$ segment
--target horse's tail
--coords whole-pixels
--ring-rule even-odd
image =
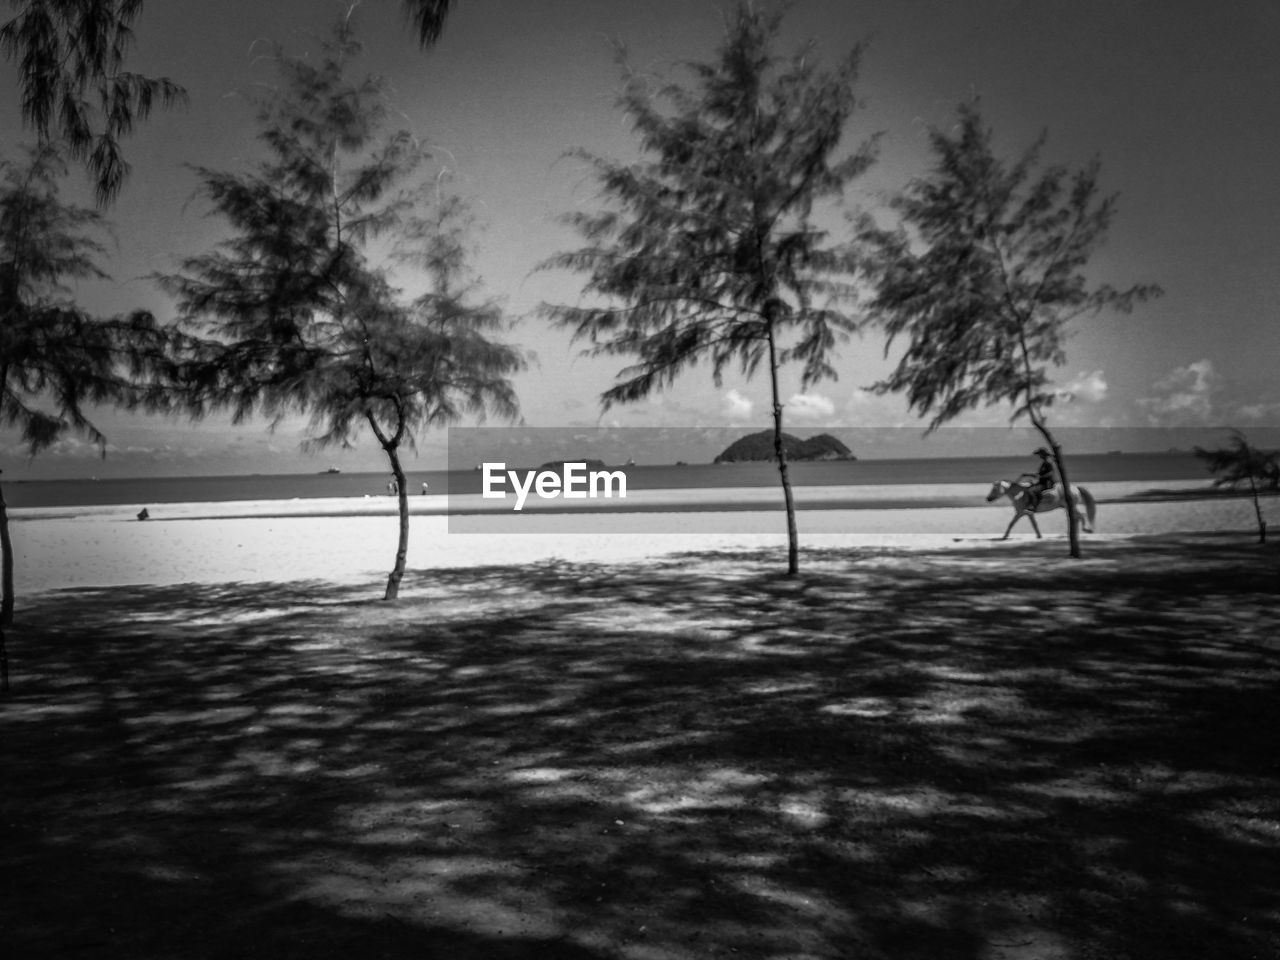
[[[1095,527],[1096,509],[1096,502],[1093,496],[1086,487],[1081,486],[1076,488],[1085,504],[1086,509],[1089,532],[1093,532]]]

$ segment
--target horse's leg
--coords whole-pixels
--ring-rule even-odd
[[[1020,512],[1015,512],[1015,515],[1006,529],[1004,536],[1000,539],[1007,540],[1013,527],[1023,514]]]
[[[1094,532],[1092,520],[1089,514],[1092,512],[1089,508],[1092,503],[1092,498],[1087,496],[1080,488],[1075,488],[1076,504],[1077,514],[1081,526],[1084,532],[1092,534]]]
[[[1035,518],[1034,513],[1028,513],[1027,515],[1034,529],[1037,539],[1042,539],[1042,535]]]

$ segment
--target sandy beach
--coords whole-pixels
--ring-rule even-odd
[[[23,594],[62,587],[318,580],[376,584],[392,565],[397,531],[394,499],[378,497],[152,505],[149,522],[136,521],[137,505],[12,510],[17,589]],[[771,548],[785,546],[780,490],[750,489],[642,491],[627,501],[628,512],[527,513],[515,523],[510,511],[463,497],[465,507],[489,512],[446,517],[446,497],[413,497],[407,587],[418,573],[447,568],[526,564],[554,560],[607,563],[662,557],[689,551]],[[988,545],[995,550],[1012,513],[1007,503],[985,504],[987,485],[937,484],[856,488],[860,509],[841,509],[849,488],[807,487],[796,491],[801,509],[797,517],[804,549],[867,546],[939,549]],[[1093,492],[1100,501],[1097,530],[1085,542],[1146,534],[1248,530],[1254,523],[1248,500],[1215,498],[1122,500],[1151,489],[1151,482],[1095,484]],[[1046,538],[1065,538],[1064,516],[1058,511],[1040,520]],[[1166,490],[1203,491],[1203,482],[1159,485]],[[1011,539],[1034,538],[1030,526],[1022,520]],[[968,502],[973,506],[935,506]]]

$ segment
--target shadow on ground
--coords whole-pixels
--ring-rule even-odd
[[[619,568],[560,565],[424,573],[404,603],[389,607],[324,583],[55,591],[25,604],[11,639],[15,689],[0,711],[1,931],[14,957],[157,958],[803,958],[1238,958],[1280,956],[1280,649],[1275,614],[1280,552],[1207,537],[1092,544],[1084,561],[1060,560],[1061,543],[942,553],[878,551],[809,553],[799,581],[777,580],[777,557],[705,555]]]

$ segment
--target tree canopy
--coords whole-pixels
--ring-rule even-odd
[[[1026,416],[1051,446],[1067,498],[1072,555],[1078,555],[1074,509],[1062,451],[1049,428],[1045,412],[1055,400],[1048,370],[1065,362],[1069,322],[1107,310],[1125,312],[1160,292],[1156,286],[1139,284],[1123,289],[1091,282],[1087,268],[1115,218],[1116,196],[1101,194],[1097,159],[1074,171],[1059,165],[1040,167],[1043,136],[1011,163],[1000,158],[976,103],[961,104],[954,128],[930,132],[933,169],[907,187],[892,204],[901,221],[897,230],[867,233],[878,249],[873,314],[888,333],[888,349],[901,337],[907,344],[895,370],[876,388],[904,392],[911,409],[930,418],[930,431],[977,405],[1011,403],[1014,419]]]
[[[832,73],[820,70],[810,49],[785,58],[774,53],[782,17],[745,3],[737,6],[715,59],[689,65],[692,83],[654,86],[628,69],[619,105],[629,117],[643,153],[641,161],[629,165],[582,152],[603,189],[605,209],[566,217],[588,245],[553,257],[546,265],[585,273],[586,304],[547,306],[546,313],[588,344],[588,353],[632,359],[601,398],[604,407],[640,400],[701,361],[709,361],[716,384],[733,363],[748,377],[764,363],[770,374],[777,444],[781,444],[782,407],[777,383],[779,366],[799,364],[803,386],[836,375],[830,353],[856,329],[856,254],[851,242],[833,240],[814,215],[818,204],[839,202],[847,185],[875,161],[875,137],[847,155],[838,153],[858,103],[853,91],[861,50],[855,48]],[[796,568],[794,518],[783,450],[777,449],[787,507],[791,573]]]
[[[30,150],[22,160],[0,159],[0,424],[18,428],[23,442],[33,456],[67,436],[79,433],[104,450],[107,439],[88,417],[94,404],[115,404],[130,408],[161,408],[167,403],[165,392],[156,387],[156,375],[166,367],[166,335],[147,312],[137,312],[127,316],[96,317],[78,305],[70,295],[69,283],[86,278],[106,278],[99,261],[105,250],[106,223],[97,211],[65,202],[60,198],[60,182],[68,167],[58,148],[47,145]]]
[[[277,94],[259,105],[258,123],[265,159],[248,173],[198,169],[215,214],[229,225],[231,235],[213,250],[184,260],[182,272],[162,279],[179,300],[183,321],[208,337],[181,373],[189,411],[198,416],[214,409],[229,409],[237,422],[259,412],[276,424],[288,413],[310,414],[309,443],[347,445],[367,425],[388,457],[400,490],[401,544],[386,597],[394,598],[402,575],[407,534],[407,507],[399,450],[414,446],[417,432],[471,415],[516,416],[516,397],[507,376],[523,366],[522,353],[489,337],[507,324],[496,303],[476,299],[476,286],[467,276],[467,214],[460,200],[439,194],[437,181],[423,176],[428,156],[408,130],[385,131],[388,110],[384,82],[376,77],[350,80],[348,71],[360,48],[349,21],[342,21],[317,61],[281,55],[278,60],[283,82]],[[426,282],[426,291],[414,298],[397,287],[381,245],[394,230],[394,258]]]
[[[116,199],[130,171],[121,144],[137,122],[145,121],[155,106],[170,107],[186,103],[186,90],[171,78],[153,78],[125,69],[126,59],[134,41],[133,26],[143,7],[143,0],[9,0],[16,14],[0,28],[0,49],[18,66],[23,120],[42,142],[63,141],[75,160],[82,161],[95,184],[97,199],[102,206]],[[440,39],[452,0],[401,0],[401,9],[415,31],[420,46],[426,48]]]
[[[1241,431],[1232,429],[1228,446],[1212,449],[1194,447],[1195,455],[1205,463],[1208,470],[1215,475],[1214,487],[1226,486],[1234,488],[1247,484],[1251,492],[1259,533],[1259,542],[1265,542],[1267,525],[1264,519],[1259,498],[1259,485],[1264,484],[1272,490],[1280,490],[1280,452],[1263,450],[1252,445]]]
[[[1196,447],[1194,451],[1197,457],[1206,463],[1207,470],[1216,475],[1214,485],[1235,487],[1248,483],[1262,482],[1274,489],[1280,489],[1280,461],[1275,451],[1267,451],[1253,446],[1241,431],[1232,429],[1227,447],[1211,449]]]
[[[931,417],[931,429],[974,407],[991,403],[1013,403],[1013,416],[1036,419],[1055,401],[1048,377],[1048,367],[1064,363],[1068,322],[1107,309],[1125,312],[1159,292],[1153,285],[1135,285],[1121,291],[1108,284],[1090,284],[1086,268],[1114,220],[1117,197],[1101,195],[1097,159],[1074,172],[1063,166],[1049,166],[1035,174],[1044,140],[1043,136],[1012,163],[1005,163],[995,152],[992,130],[983,123],[977,103],[964,103],[953,132],[934,129],[929,138],[935,165],[928,175],[913,182],[893,203],[904,229],[880,235],[881,269],[873,306],[890,339],[906,338],[906,353],[880,389],[905,392],[912,409]]]
[[[130,170],[119,142],[157,106],[169,107],[186,102],[185,90],[170,78],[151,78],[126,69],[126,59],[134,40],[133,24],[142,8],[142,0],[11,0],[17,14],[0,28],[0,47],[19,69],[23,121],[43,143],[61,141],[75,160],[83,162],[94,181],[99,204],[105,204],[116,198]]]

